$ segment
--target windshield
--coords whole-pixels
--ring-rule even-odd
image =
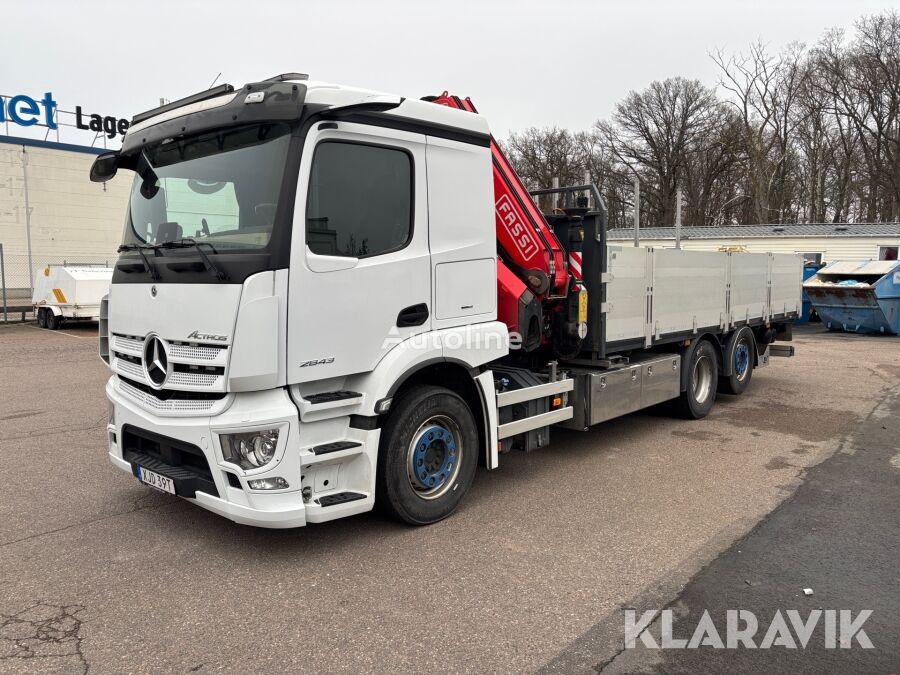
[[[143,149],[134,166],[136,174],[132,187],[124,243],[159,244],[188,238],[209,243],[217,249],[260,249],[268,244],[273,231],[290,138],[290,127],[286,124],[264,124],[216,131],[184,139],[169,140]]]

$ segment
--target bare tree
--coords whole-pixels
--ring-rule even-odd
[[[830,110],[834,116],[856,131],[866,171],[865,216],[867,220],[896,220],[900,215],[900,16],[895,11],[860,19],[856,24],[855,38],[847,45],[841,31],[832,31],[821,42],[817,51],[818,76],[815,81],[817,88],[830,98]]]
[[[758,223],[779,222],[785,213],[784,183],[786,179],[791,135],[795,121],[791,111],[802,86],[805,72],[802,66],[803,46],[792,45],[779,56],[770,55],[762,42],[751,45],[748,53],[728,57],[720,50],[711,55],[721,72],[720,86],[732,95],[727,100],[736,110],[742,123],[744,149],[747,161],[746,180],[752,211],[750,215]]]
[[[512,162],[529,187],[546,187],[555,176],[564,184],[581,183],[586,171],[601,190],[609,209],[611,227],[631,225],[634,177],[641,179],[641,218],[649,225],[673,224],[676,190],[681,186],[687,199],[682,220],[691,225],[746,223],[900,220],[900,14],[891,11],[858,19],[852,32],[830,31],[811,49],[795,43],[772,55],[762,43],[751,44],[747,53],[728,55],[719,49],[711,55],[721,72],[719,94],[694,80],[677,77],[651,83],[646,89],[631,92],[617,104],[610,119],[597,121],[590,131],[573,132],[555,127],[512,134],[505,144]]]
[[[656,224],[673,225],[675,217],[675,199],[679,181],[685,174],[692,155],[702,144],[702,138],[714,135],[720,122],[720,105],[713,91],[698,81],[678,77],[654,82],[644,91],[630,93],[616,106],[612,122],[598,122],[595,127],[619,161],[635,176],[640,177],[646,186],[641,195],[646,199],[648,212]]]

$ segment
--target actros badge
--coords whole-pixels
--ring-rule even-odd
[[[224,342],[227,341],[227,335],[214,334],[208,333],[202,333],[196,330],[187,336],[188,339],[206,340],[215,341],[220,341]]]

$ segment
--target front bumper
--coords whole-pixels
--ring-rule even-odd
[[[172,438],[200,449],[208,463],[217,496],[198,490],[184,498],[237,523],[270,528],[289,528],[303,526],[307,521],[307,509],[301,493],[302,471],[297,410],[284,388],[237,394],[228,409],[214,417],[161,417],[141,408],[120,392],[116,385],[117,379],[114,375],[107,383],[106,395],[114,407],[114,422],[107,426],[110,460],[115,466],[134,475],[134,463],[126,458],[122,443],[124,427],[151,431],[157,435]],[[280,429],[275,459],[265,468],[244,471],[223,459],[217,433],[231,431],[245,431],[276,427]],[[290,487],[283,490],[257,491],[249,489],[248,480],[277,476],[286,479]]]

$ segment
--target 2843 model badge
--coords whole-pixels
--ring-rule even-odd
[[[328,357],[320,359],[315,359],[301,362],[298,367],[305,367],[321,365],[330,364],[335,361],[335,357]]]

